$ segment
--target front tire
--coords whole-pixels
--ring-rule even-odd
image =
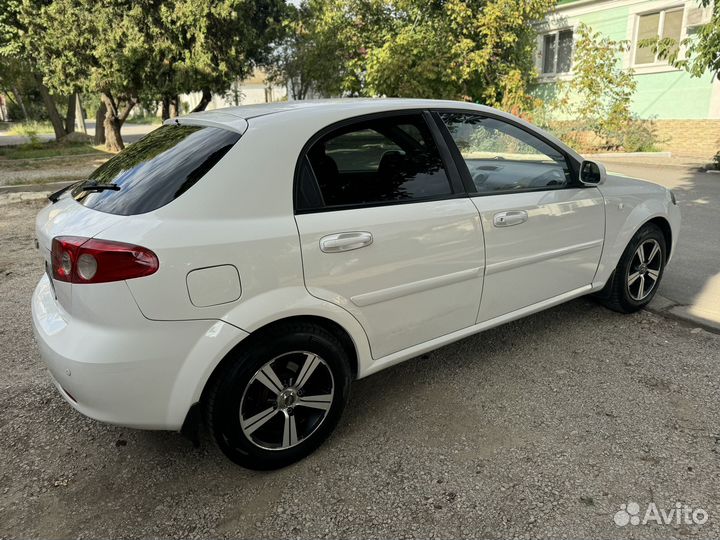
[[[351,378],[348,355],[337,338],[322,327],[311,323],[292,323],[277,327],[253,340],[250,346],[243,347],[217,376],[209,389],[206,403],[207,425],[214,440],[223,453],[235,463],[250,469],[265,470],[281,468],[301,459],[319,447],[335,427],[347,402]]]
[[[664,272],[667,256],[667,248],[665,238],[659,227],[651,222],[641,228],[632,238],[622,255],[615,270],[605,287],[598,295],[599,300],[610,309],[623,313],[630,313],[640,310],[650,302],[656,293]]]

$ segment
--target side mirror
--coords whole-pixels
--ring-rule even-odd
[[[605,166],[600,163],[588,160],[585,160],[581,163],[579,179],[582,184],[593,186],[601,184],[606,180],[607,173],[606,172]]]

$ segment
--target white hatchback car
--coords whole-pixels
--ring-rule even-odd
[[[351,381],[475,333],[589,293],[596,293],[611,308],[624,312],[636,311],[652,299],[677,240],[680,214],[672,192],[654,184],[606,174],[603,166],[586,160],[552,136],[515,117],[487,107],[443,100],[346,100],[282,103],[210,111],[171,120],[97,169],[88,179],[50,197],[52,202],[37,218],[37,239],[47,267],[31,301],[38,346],[60,393],[79,412],[101,421],[147,429],[179,430],[192,435],[202,420],[223,452],[236,463],[253,468],[275,468],[291,463],[316,449],[334,428],[347,401]]]

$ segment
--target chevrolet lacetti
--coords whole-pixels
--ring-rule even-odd
[[[334,429],[347,402],[351,381],[489,328],[592,292],[611,309],[626,313],[640,309],[653,298],[677,240],[681,215],[672,192],[658,185],[605,173],[604,166],[584,159],[554,137],[513,116],[487,107],[446,100],[343,100],[271,104],[223,109],[172,119],[98,168],[89,178],[55,194],[36,219],[37,240],[47,268],[31,299],[36,341],[59,392],[79,412],[105,422],[146,429],[179,430],[192,436],[203,422],[220,449],[239,465],[260,469],[283,467],[314,451]]]

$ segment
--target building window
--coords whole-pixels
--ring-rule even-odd
[[[639,43],[647,39],[651,39],[659,37],[662,39],[671,38],[679,43],[682,33],[683,7],[652,12],[637,16],[634,58],[633,62],[635,65],[656,64],[662,62],[653,51],[651,47],[640,47]]]
[[[558,73],[567,73],[571,70],[572,62],[573,38],[573,32],[571,28],[557,32],[550,33],[543,36],[542,51],[542,74],[546,75],[550,75]]]

